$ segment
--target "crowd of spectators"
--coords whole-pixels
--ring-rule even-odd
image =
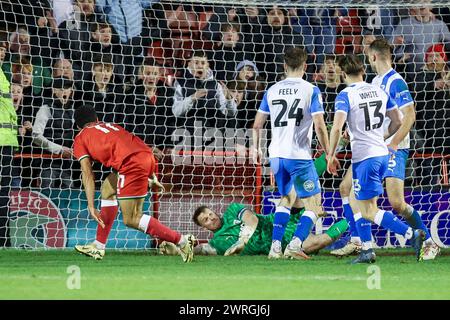
[[[234,6],[151,0],[8,0],[0,2],[0,66],[11,85],[12,98],[18,116],[21,153],[47,153],[55,156],[26,164],[24,159],[16,159],[15,183],[19,185],[73,187],[73,180],[68,174],[77,168],[71,157],[71,146],[76,131],[72,119],[73,110],[83,104],[94,104],[101,121],[119,123],[149,144],[168,150],[175,145],[171,135],[177,129],[183,129],[193,134],[197,128],[250,129],[265,89],[283,77],[283,51],[290,46],[303,46],[308,50],[307,80],[316,83],[323,93],[327,124],[333,121],[334,98],[344,87],[336,60],[337,55],[350,52],[360,55],[367,68],[367,82],[375,76],[365,57],[366,49],[375,38],[384,37],[392,41],[396,67],[406,78],[416,98],[417,118],[413,139],[416,152],[449,154],[450,106],[450,72],[448,65],[450,37],[448,8],[412,8],[392,9],[381,6],[372,6],[366,9],[334,8],[292,8],[281,6]],[[438,176],[434,159],[420,165],[431,169],[420,173]],[[41,172],[23,172],[29,167],[42,168]]]

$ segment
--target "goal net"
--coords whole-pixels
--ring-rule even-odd
[[[260,164],[253,162],[251,126],[265,90],[283,77],[283,52],[288,47],[304,45],[308,53],[306,79],[321,88],[327,125],[332,123],[335,96],[345,87],[335,58],[350,53],[358,55],[366,66],[366,81],[370,82],[375,75],[366,55],[368,46],[379,36],[388,39],[393,47],[393,67],[406,79],[416,104],[416,122],[410,135],[411,143],[406,169],[405,200],[420,212],[436,243],[441,246],[450,246],[450,198],[449,194],[450,124],[450,11],[445,1],[259,1],[129,1],[128,5],[98,0],[0,1],[0,63],[2,68],[0,123],[1,176],[0,211],[0,247],[37,248],[63,248],[94,241],[97,224],[90,218],[80,178],[80,165],[71,155],[73,140],[78,131],[72,120],[74,109],[89,104],[95,107],[100,120],[117,123],[163,152],[164,156],[158,165],[158,177],[166,189],[164,195],[148,194],[143,209],[177,231],[193,233],[202,241],[207,241],[211,233],[200,229],[191,220],[196,207],[206,205],[221,214],[231,202],[243,203],[259,214],[272,213],[279,197],[269,166],[267,148],[270,141],[270,127],[265,129],[263,143],[264,155]],[[320,233],[343,216],[339,185],[350,163],[351,154],[349,146],[344,146],[339,153],[343,169],[337,178],[325,173],[321,177],[323,205],[329,216],[318,220],[313,232]],[[124,225],[119,212],[106,247],[120,249],[141,249],[154,247],[153,239]],[[374,241],[378,247],[405,246],[405,240],[373,226]],[[97,198],[99,206],[101,181],[112,171],[95,163]],[[317,158],[323,152],[313,140],[313,155]],[[382,208],[391,209],[386,195],[379,200]],[[17,132],[18,147],[11,136],[11,131]]]

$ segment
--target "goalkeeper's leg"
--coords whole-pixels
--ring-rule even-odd
[[[195,237],[192,235],[182,235],[161,223],[160,221],[153,217],[142,213],[144,198],[138,198],[136,199],[119,199],[119,203],[122,213],[125,225],[143,232],[164,241],[172,242],[180,248],[181,254],[184,262],[192,262],[194,253]]]
[[[310,254],[315,253],[331,244],[340,238],[341,235],[347,230],[349,226],[348,222],[344,219],[343,219],[329,227],[327,231],[323,234],[317,235],[309,235],[307,239],[304,241],[303,246],[305,253]]]
[[[105,254],[105,249],[107,241],[109,235],[113,224],[118,212],[118,204],[116,199],[117,185],[117,173],[110,173],[101,186],[101,205],[100,216],[105,225],[104,229],[99,225],[97,225],[97,230],[96,239],[93,243],[84,245],[78,245],[74,248],[79,252],[88,256],[92,257],[97,260],[101,260]]]

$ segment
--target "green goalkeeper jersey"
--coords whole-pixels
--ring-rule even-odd
[[[242,215],[247,208],[243,205],[239,203],[231,203],[227,208],[222,217],[222,227],[215,232],[209,243],[212,247],[216,249],[218,255],[223,255],[227,249],[231,247],[234,243],[238,241],[242,220]],[[274,213],[267,215],[256,215],[258,219],[257,228],[241,254],[246,255],[268,254],[271,248]],[[291,215],[282,242],[283,250],[290,241],[295,231],[299,217],[304,210],[302,210],[300,214]]]

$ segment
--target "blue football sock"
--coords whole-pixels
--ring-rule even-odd
[[[301,217],[297,226],[294,236],[295,237],[299,238],[302,242],[307,238],[313,226],[317,220],[317,217],[315,213],[311,211],[305,211],[303,215]]]
[[[371,225],[372,223],[368,220],[362,218],[361,213],[357,213],[354,218],[355,220],[355,227],[357,231],[362,243],[368,244],[372,242],[371,231]]]
[[[378,225],[379,225],[388,230],[392,231],[397,234],[404,235],[407,239],[411,238],[412,234],[411,229],[406,224],[401,221],[396,217],[395,217],[393,213],[389,211],[379,210],[376,215],[374,221]]]
[[[275,216],[274,214],[273,228],[272,241],[276,240],[281,242],[283,238],[285,231],[287,225],[290,218],[290,211],[289,209],[285,207],[280,206],[276,208]]]
[[[427,228],[423,222],[421,218],[419,213],[412,207],[408,205],[407,210],[410,212],[412,212],[410,216],[409,217],[405,219],[411,228],[416,229],[420,229],[425,231],[426,235],[425,239],[429,239],[431,236],[428,229]]]
[[[355,222],[354,214],[350,205],[348,202],[348,199],[344,200],[343,198],[343,202],[344,216],[347,221],[348,221],[349,225],[349,231],[351,235],[351,237],[359,237],[358,231],[356,227]]]

